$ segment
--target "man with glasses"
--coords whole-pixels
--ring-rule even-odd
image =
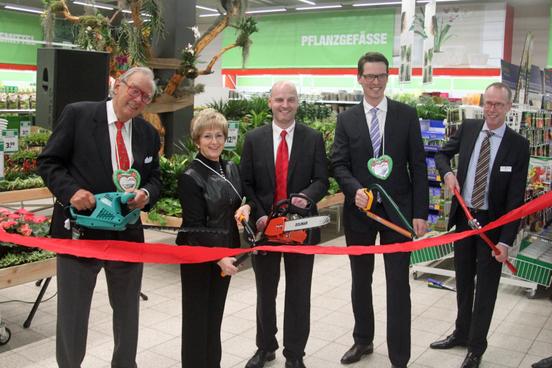
[[[426,233],[429,202],[429,193],[425,155],[418,118],[415,109],[386,97],[384,93],[388,79],[389,63],[384,55],[370,51],[358,60],[357,80],[364,92],[364,98],[361,103],[338,115],[331,163],[334,175],[345,195],[345,202],[343,211],[345,236],[347,245],[374,245],[379,232],[380,245],[411,240],[368,218],[361,209],[367,206],[368,198],[364,190],[374,184],[380,184],[396,203],[419,237]],[[410,252],[384,254],[387,294],[387,342],[389,357],[393,367],[406,367],[410,357],[410,329],[411,309],[409,279]],[[364,356],[372,353],[374,348],[374,312],[371,287],[374,264],[374,255],[350,256],[352,279],[352,303],[355,322],[353,333],[354,344],[342,357],[341,364],[350,364],[358,361]],[[376,197],[370,211],[399,225],[400,218],[387,202]],[[369,164],[377,162],[385,167],[384,172],[369,171]]]
[[[154,128],[138,116],[151,101],[156,89],[151,69],[138,67],[129,70],[115,81],[112,93],[112,100],[96,102],[79,102],[67,105],[63,111],[49,141],[38,159],[38,169],[46,185],[56,197],[51,224],[51,236],[55,238],[76,238],[98,240],[118,240],[144,242],[144,232],[141,224],[129,225],[125,231],[109,231],[69,228],[66,207],[71,206],[80,211],[90,211],[96,206],[94,194],[117,191],[113,173],[117,172],[124,176],[132,169],[138,172],[141,178],[139,186],[132,189],[136,196],[127,203],[130,209],[148,209],[158,200],[160,189],[160,172],[158,158],[160,139]],[[136,368],[139,303],[143,265],[139,263],[132,263],[85,258],[59,254],[57,258],[57,288],[58,292],[56,357],[59,368],[71,368],[80,367],[85,355],[90,308],[98,272],[103,268],[106,276],[109,298],[113,311],[113,332],[115,341],[111,367],[123,368]]]
[[[436,165],[449,191],[458,190],[475,218],[483,226],[523,204],[529,161],[529,144],[526,139],[509,128],[505,123],[506,115],[511,107],[511,90],[503,83],[498,82],[487,86],[484,95],[484,120],[465,120],[456,133],[435,156]],[[463,368],[475,368],[479,366],[482,357],[487,347],[487,336],[493,313],[503,262],[508,259],[508,253],[514,242],[518,230],[519,220],[487,232],[488,237],[496,244],[501,254],[495,254],[477,235],[459,241],[454,244],[454,261],[457,290],[457,315],[454,332],[443,340],[432,343],[430,347],[434,349],[448,349],[458,346],[467,347],[468,352],[461,366]],[[456,231],[461,232],[471,229],[457,201],[453,196],[449,218],[449,228],[456,224]],[[459,153],[457,172],[453,172],[449,161]]]

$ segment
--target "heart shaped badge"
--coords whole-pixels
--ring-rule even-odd
[[[372,175],[378,179],[382,180],[386,180],[390,176],[392,169],[393,165],[393,161],[391,157],[387,155],[382,155],[382,156],[368,160],[367,166],[369,171]]]
[[[118,191],[125,192],[131,192],[139,188],[141,178],[139,172],[134,169],[130,169],[126,171],[122,170],[116,170],[113,175],[113,180]]]

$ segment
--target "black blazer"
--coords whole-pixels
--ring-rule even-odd
[[[488,189],[489,218],[492,221],[523,204],[530,155],[529,150],[529,141],[508,127],[507,126],[493,164]],[[440,150],[435,157],[436,165],[442,177],[447,173],[452,171],[449,161],[459,152],[457,179],[462,189],[466,178],[470,159],[478,136],[485,121],[469,119],[464,121],[456,133]],[[519,220],[500,227],[499,241],[512,246],[518,229]],[[458,206],[458,201],[453,196],[449,220],[449,229],[456,224]],[[502,167],[511,167],[511,171],[499,169]]]
[[[261,217],[269,214],[273,205],[275,190],[275,161],[274,154],[272,124],[268,124],[251,131],[246,135],[241,158],[240,169],[243,190],[248,200],[254,202],[252,217],[254,222]],[[296,123],[288,169],[287,183],[288,195],[292,193],[303,193],[316,203],[326,195],[329,184],[328,177],[328,166],[323,139],[321,133],[301,123]],[[317,238],[310,243],[319,243],[319,234]]]
[[[70,199],[76,191],[82,188],[94,194],[117,191],[112,179],[113,174],[106,106],[105,100],[100,102],[81,102],[70,104],[65,107],[47,144],[38,158],[38,170],[46,185],[57,199],[53,214],[51,232],[52,237],[70,238],[70,232],[63,228],[65,217],[63,207],[69,205]],[[158,153],[160,146],[159,135],[151,125],[142,119],[135,117],[132,121],[132,151],[134,162],[132,167],[141,174],[141,188],[145,188],[150,194],[149,208],[158,200],[161,186]]]
[[[410,222],[413,218],[428,219],[429,193],[426,162],[419,121],[416,110],[404,104],[388,99],[388,110],[386,116],[384,135],[381,150],[392,158],[393,162],[392,172],[386,180],[379,180],[369,173],[367,166],[368,160],[374,156],[368,125],[362,102],[338,115],[331,161],[333,174],[345,195],[344,214],[344,224],[346,229],[353,229],[359,233],[370,224],[369,218],[356,207],[354,199],[358,189],[368,187],[374,183],[380,184],[393,199]],[[391,209],[386,208],[387,215],[394,223],[401,224],[400,220]]]

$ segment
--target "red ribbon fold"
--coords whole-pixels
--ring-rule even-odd
[[[24,246],[35,247],[61,254],[68,254],[81,257],[118,261],[171,264],[198,263],[213,261],[229,256],[233,256],[252,251],[252,249],[192,246],[176,246],[160,243],[140,243],[110,240],[79,240],[30,237],[0,231],[0,241],[13,243]],[[552,191],[531,201],[508,213],[478,230],[470,230],[459,233],[453,233],[423,240],[377,246],[323,246],[263,245],[255,247],[255,250],[274,252],[309,254],[350,255],[376,254],[400,252],[408,252],[453,242],[488,231],[552,206]]]

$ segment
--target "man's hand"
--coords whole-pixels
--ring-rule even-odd
[[[460,187],[457,179],[455,175],[451,172],[448,173],[444,175],[444,182],[447,188],[450,192],[450,193],[454,193],[454,189],[456,189],[460,192]]]
[[[300,208],[306,208],[306,207],[308,203],[306,199],[299,197],[293,197],[291,203],[294,206]]]
[[[427,221],[423,219],[415,218],[413,220],[413,228],[417,237],[421,237],[426,234],[426,233],[428,229]]]
[[[232,257],[225,257],[223,258],[217,262],[217,264],[221,269],[223,275],[229,275],[231,276],[237,274],[239,270],[235,265],[234,267],[234,262],[236,262],[236,258]]]
[[[361,188],[359,189],[358,189],[355,195],[355,205],[361,209],[367,208],[366,207],[368,203],[368,197],[365,192],[364,189],[365,188]]]
[[[139,189],[134,191],[135,197],[131,199],[129,199],[127,203],[128,207],[132,210],[137,209],[142,209],[147,205],[149,201],[149,197],[144,190]]]
[[[256,222],[256,228],[258,232],[262,232],[265,228],[267,223],[268,217],[267,215],[260,217]]]
[[[499,243],[496,245],[501,254],[495,254],[495,252],[492,252],[492,254],[495,258],[497,261],[502,263],[508,259],[508,257],[509,247],[503,243]]]
[[[94,208],[96,204],[95,196],[90,192],[84,189],[78,189],[70,199],[70,204],[78,211],[90,210]]]

